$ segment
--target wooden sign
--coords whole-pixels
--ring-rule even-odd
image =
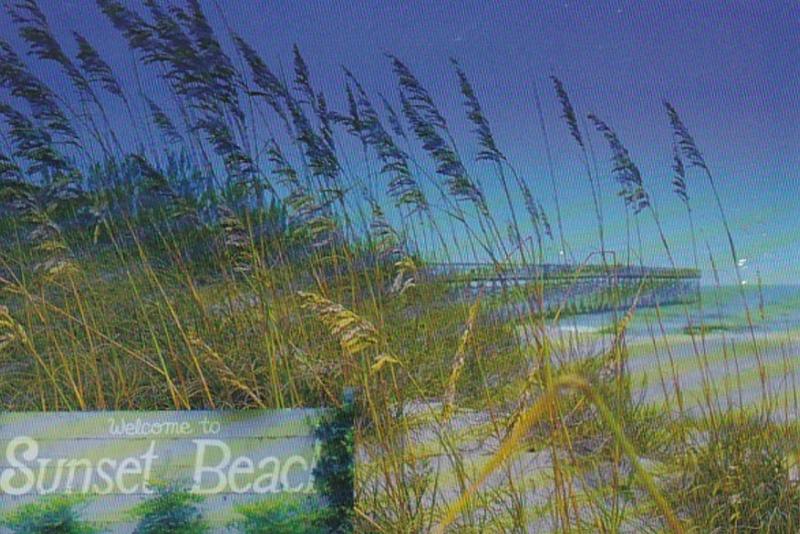
[[[325,506],[325,498],[316,492],[314,474],[323,445],[313,434],[324,410],[296,409],[290,410],[113,412],[0,413],[0,533],[13,532],[20,522],[67,503],[82,521],[111,532],[133,532],[147,514],[146,502],[176,491],[184,496],[187,508],[193,510],[212,531],[223,530],[243,517],[241,512],[248,506],[255,510],[263,502],[292,499],[313,510]]]

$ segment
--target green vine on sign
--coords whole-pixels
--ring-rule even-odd
[[[313,434],[322,443],[319,459],[314,470],[315,486],[320,495],[329,503],[320,519],[327,532],[338,533],[351,533],[353,529],[354,487],[354,428],[355,410],[354,394],[352,390],[346,390],[342,407],[333,408],[322,417]]]

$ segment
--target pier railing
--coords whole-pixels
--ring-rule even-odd
[[[554,279],[563,278],[637,278],[700,279],[700,273],[699,269],[617,265],[570,265],[558,264],[522,265],[479,263],[427,263],[422,269],[422,274],[433,277],[444,277],[471,278],[475,280],[538,280],[542,278]]]
[[[519,301],[532,297],[533,293],[525,289],[536,281],[543,290],[542,298],[546,311],[559,307],[573,313],[588,313],[632,305],[635,299],[637,306],[644,307],[694,301],[699,292],[700,271],[696,269],[618,265],[587,265],[551,264],[527,265],[476,263],[427,263],[419,271],[420,281],[437,281],[451,285],[457,294],[469,296],[481,292],[486,295],[506,294]]]

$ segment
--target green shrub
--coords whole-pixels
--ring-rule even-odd
[[[0,526],[4,527],[16,534],[85,534],[100,532],[98,528],[91,526],[80,519],[79,508],[84,503],[82,499],[75,497],[56,496],[42,501],[23,505],[0,519]]]
[[[208,531],[208,526],[203,518],[198,506],[202,502],[202,498],[173,485],[157,487],[156,495],[136,506],[131,514],[139,520],[134,534],[196,534]]]
[[[244,518],[235,522],[232,526],[244,534],[323,534],[330,531],[321,524],[322,513],[314,500],[304,497],[290,496],[292,497],[277,496],[277,497],[264,501],[239,507],[237,510]]]

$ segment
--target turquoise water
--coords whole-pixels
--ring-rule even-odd
[[[701,289],[701,305],[694,303],[683,305],[670,305],[657,308],[642,308],[636,310],[627,330],[628,337],[648,336],[654,332],[668,334],[685,334],[687,326],[692,323],[696,328],[703,324],[709,333],[724,331],[731,334],[751,332],[744,305],[746,301],[754,329],[760,333],[783,333],[800,329],[800,285],[772,285],[762,287],[748,286],[741,288],[735,286],[705,287]],[[608,312],[579,315],[562,320],[562,328],[588,332],[609,328],[613,323],[614,314]]]
[[[719,411],[743,409],[755,413],[768,413],[772,420],[800,420],[800,362],[796,356],[800,353],[800,285],[772,285],[761,288],[728,286],[720,288],[706,287],[701,289],[702,308],[698,303],[638,309],[628,325],[625,336],[629,351],[627,365],[637,397],[647,403],[662,405],[675,409],[678,389],[689,414],[707,411],[710,402]],[[573,346],[596,355],[608,348],[610,333],[598,338],[597,332],[609,332],[614,318],[612,313],[595,313],[564,318],[557,328]],[[690,336],[686,329],[690,323],[696,327],[706,325],[705,335]],[[745,301],[749,307],[752,329],[745,313]]]
[[[800,420],[800,368],[796,356],[800,347],[800,286],[728,287],[719,288],[702,288],[702,312],[697,304],[682,306],[667,306],[658,311],[653,308],[638,310],[628,328],[626,336],[630,351],[628,366],[636,390],[645,402],[676,407],[676,389],[680,389],[685,408],[691,412],[707,411],[710,402],[717,410],[742,409],[761,414],[768,413],[772,420]],[[607,313],[573,318],[577,329],[596,329],[608,324],[611,318]],[[687,316],[696,325],[719,327],[724,329],[708,330],[704,336],[689,336],[685,330],[688,323]],[[745,299],[750,310],[753,330],[748,323],[744,305]]]

